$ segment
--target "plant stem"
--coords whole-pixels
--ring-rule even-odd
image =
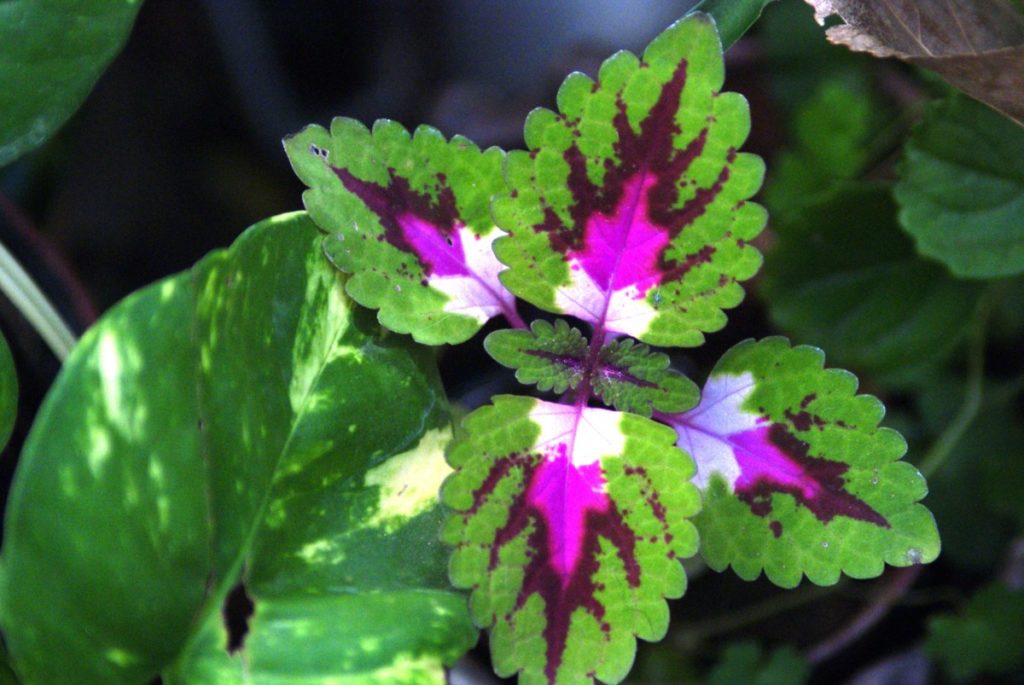
[[[920,574],[923,567],[918,565],[895,570],[891,575],[891,579],[868,606],[854,616],[848,624],[810,649],[805,655],[811,664],[818,664],[827,660],[855,642],[881,621],[889,612],[893,605],[909,590]]]
[[[724,51],[732,46],[739,38],[743,36],[758,19],[762,11],[772,0],[702,0],[690,12],[703,12],[715,19]]]
[[[937,439],[919,464],[919,470],[926,478],[930,478],[942,465],[959,442],[978,414],[982,404],[984,380],[985,344],[989,320],[1004,290],[1002,283],[989,288],[982,296],[977,304],[969,333],[967,357],[967,384],[962,404],[956,415]]]
[[[63,362],[76,342],[75,336],[37,285],[12,254],[0,242],[0,289],[35,329],[51,349],[59,360]]]
[[[707,639],[738,630],[816,601],[835,592],[844,582],[825,587],[813,585],[794,591],[781,592],[765,599],[730,612],[717,615],[711,618],[691,624],[676,634],[674,641],[679,647],[688,647]]]

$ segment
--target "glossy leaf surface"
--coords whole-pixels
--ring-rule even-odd
[[[450,577],[455,586],[471,589],[470,610],[476,624],[490,628],[493,663],[500,676],[520,672],[520,683],[583,683],[595,678],[613,684],[625,677],[633,661],[636,637],[659,640],[667,630],[669,614],[664,598],[682,596],[687,582],[679,560],[697,552],[697,532],[688,520],[699,508],[699,494],[688,478],[693,474],[693,463],[674,447],[672,430],[636,415],[550,403],[524,397],[498,396],[493,405],[475,411],[465,421],[466,435],[453,446],[448,459],[456,471],[443,487],[443,500],[454,511],[444,528],[443,539],[456,547],[450,563]]]
[[[444,683],[443,663],[449,663],[475,640],[462,596],[450,591],[444,572],[446,551],[436,538],[441,521],[436,492],[448,471],[442,453],[450,434],[446,405],[428,354],[397,336],[382,333],[365,310],[354,308],[344,293],[344,278],[322,257],[319,232],[304,214],[295,214],[259,223],[227,250],[214,253],[190,270],[127,297],[90,330],[72,353],[41,411],[18,468],[6,519],[1,590],[3,632],[15,667],[25,683],[61,683],[72,672],[77,683],[146,683],[161,671],[164,683],[279,683],[282,673],[302,682]],[[231,654],[221,612],[226,596],[241,581],[255,606],[245,638]]]
[[[753,276],[760,264],[760,254],[746,243],[764,228],[765,211],[746,200],[760,188],[764,166],[758,157],[738,152],[750,129],[747,102],[737,94],[720,92],[724,76],[720,44],[712,21],[699,13],[671,26],[650,44],[642,59],[623,51],[603,63],[596,83],[582,74],[572,74],[558,93],[559,113],[536,109],[526,122],[525,136],[530,152],[510,153],[505,173],[513,193],[495,200],[493,213],[499,225],[511,235],[496,242],[496,254],[509,268],[500,278],[513,293],[548,311],[576,316],[603,331],[624,333],[654,345],[691,346],[702,344],[703,332],[717,330],[725,324],[724,308],[736,306],[744,294],[738,282]]]
[[[108,64],[120,50],[128,36],[142,0],[9,0],[0,4],[0,113],[0,167],[43,143],[76,111]]]
[[[791,347],[782,337],[741,343],[722,356],[703,389],[700,405],[688,412],[662,418],[679,430],[679,445],[697,461],[696,483],[704,493],[704,509],[697,519],[705,559],[716,571],[731,566],[744,579],[754,579],[763,570],[771,581],[786,588],[797,585],[805,574],[814,584],[835,584],[841,572],[861,579],[881,574],[884,562],[898,567],[930,562],[939,554],[939,540],[933,517],[918,501],[928,492],[923,478],[911,464],[899,460],[907,445],[897,432],[878,426],[885,410],[874,396],[856,395],[857,379],[846,371],[823,368],[823,353],[812,347]]]
[[[919,252],[943,263],[961,277],[986,278],[1024,273],[1024,148],[1024,130],[968,98],[958,96],[933,104],[906,144],[903,175],[896,188],[902,226],[916,239]]]
[[[310,189],[304,193],[304,203],[314,221],[330,235],[323,248],[336,267],[352,275],[346,290],[361,305],[380,310],[380,322],[393,331],[410,334],[424,344],[457,343],[469,339],[490,318],[503,314],[513,323],[518,323],[513,296],[498,282],[497,274],[502,268],[492,252],[492,242],[503,233],[495,227],[490,212],[491,197],[505,188],[501,176],[502,152],[494,147],[484,152],[460,136],[447,142],[438,131],[422,125],[412,136],[396,122],[379,120],[370,131],[358,121],[336,117],[329,130],[314,125],[285,140],[286,151],[296,173]]]

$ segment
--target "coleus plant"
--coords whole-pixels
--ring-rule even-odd
[[[933,517],[918,501],[927,493],[923,477],[901,458],[907,445],[897,432],[879,426],[885,410],[876,398],[858,394],[854,375],[825,367],[821,351],[776,338],[740,343],[718,362],[701,390],[648,346],[694,347],[722,326],[762,261],[752,242],[766,226],[766,211],[752,201],[765,171],[759,157],[738,151],[749,133],[749,111],[742,95],[721,91],[724,75],[721,43],[713,21],[699,12],[673,25],[655,39],[640,57],[622,51],[604,62],[595,81],[579,73],[569,76],[557,94],[558,112],[536,109],[525,122],[526,151],[481,150],[463,138],[420,126],[413,134],[391,121],[378,121],[370,131],[355,120],[337,118],[328,130],[314,125],[285,140],[292,166],[307,186],[304,206],[326,235],[323,250],[334,265],[348,274],[347,293],[389,328],[429,345],[463,343],[498,315],[514,328],[490,333],[483,345],[496,361],[515,370],[519,381],[561,395],[557,401],[504,395],[467,416],[447,458],[454,471],[441,490],[450,515],[440,535],[453,549],[449,572],[453,585],[470,590],[470,612],[477,625],[490,629],[495,670],[531,683],[619,682],[631,669],[637,637],[656,641],[668,630],[667,598],[680,597],[687,586],[681,560],[700,552],[709,566],[752,580],[762,572],[779,586],[795,587],[803,576],[818,584],[880,575],[884,567],[929,563],[940,551]],[[523,322],[516,306],[520,299],[566,320]]]

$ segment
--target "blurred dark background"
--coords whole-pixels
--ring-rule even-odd
[[[309,123],[325,124],[336,114],[369,122],[386,116],[408,127],[429,123],[448,135],[462,133],[483,146],[521,147],[522,120],[534,106],[552,107],[558,84],[574,68],[594,75],[601,61],[619,48],[636,51],[693,4],[687,0],[355,0],[346,2],[261,0],[145,0],[129,42],[77,114],[49,144],[0,171],[0,238],[38,279],[77,332],[130,291],[190,266],[211,249],[226,246],[248,226],[265,217],[301,208],[302,185],[292,174],[279,141]],[[631,682],[657,683],[694,682],[727,640],[750,636],[770,645],[789,643],[805,648],[842,627],[884,583],[848,583],[834,593],[785,595],[766,582],[744,583],[731,574],[702,574],[698,568],[686,601],[673,603],[674,627],[665,643],[641,649]],[[819,49],[825,44],[806,7],[795,1],[774,16],[771,41],[752,34],[728,52],[728,89],[742,91],[751,103],[754,130],[747,148],[770,159],[783,140],[784,93],[810,86],[802,73],[820,68],[795,46],[808,39]],[[918,649],[922,612],[910,602],[893,611],[877,630],[815,671],[813,683],[846,682],[865,667],[881,668],[885,673],[857,683],[926,683],[929,672]],[[6,301],[0,304],[0,322],[15,352],[22,394],[18,427],[0,465],[0,474],[8,483],[27,428],[60,365]],[[674,357],[675,364],[700,380],[720,354],[739,339],[773,333],[755,294],[731,314],[728,329],[709,337],[709,345]],[[441,366],[452,395],[474,404],[509,382],[508,375],[494,377],[478,343]],[[490,682],[483,645],[457,672],[453,683]],[[897,69],[883,66],[878,79],[896,102],[907,95]],[[743,608],[764,606],[773,617],[766,622],[744,620]],[[768,84],[768,59],[776,79]]]

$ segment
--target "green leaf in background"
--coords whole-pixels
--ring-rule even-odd
[[[127,38],[142,0],[8,0],[0,3],[0,145],[0,167],[43,143],[77,110],[103,71],[120,50]]]
[[[804,685],[810,674],[810,666],[793,647],[785,646],[774,650],[769,654],[765,654],[756,642],[742,642],[729,645],[723,652],[718,663],[708,677],[707,685]]]
[[[725,72],[715,23],[705,14],[693,14],[669,27],[649,44],[641,59],[629,52],[618,52],[603,63],[596,82],[580,72],[569,76],[558,91],[558,112],[538,108],[528,117],[524,132],[529,151],[510,152],[505,169],[511,193],[495,198],[493,207],[496,223],[510,234],[495,242],[495,253],[508,268],[500,279],[513,293],[550,312],[572,315],[593,325],[598,332],[624,333],[654,345],[698,346],[706,333],[726,325],[724,310],[736,306],[744,297],[740,282],[754,276],[761,263],[760,253],[748,243],[765,227],[765,209],[748,200],[761,186],[765,166],[759,157],[739,151],[749,132],[749,111],[745,99],[737,93],[721,92]]]
[[[520,672],[520,685],[601,682],[616,683],[625,677],[633,663],[637,637],[651,641],[664,637],[670,617],[665,599],[682,596],[687,584],[680,560],[696,553],[699,541],[690,519],[700,507],[699,494],[691,482],[693,463],[673,446],[674,433],[664,426],[635,415],[576,405],[554,404],[527,397],[502,396],[465,418],[465,433],[448,453],[456,472],[444,483],[443,500],[453,511],[444,528],[443,539],[456,547],[449,566],[453,585],[471,590],[470,610],[477,625],[488,628],[495,672],[505,677]]]
[[[295,682],[444,683],[444,668],[476,639],[461,595],[450,591],[445,575],[446,552],[436,538],[442,522],[435,492],[448,471],[442,455],[450,433],[446,405],[428,352],[377,328],[368,312],[354,307],[344,294],[344,278],[322,257],[320,233],[304,214],[295,214],[260,222],[228,249],[213,253],[191,270],[139,291],[112,309],[82,338],[48,396],[20,459],[5,523],[0,619],[13,664],[26,684],[64,682],[73,672],[77,684],[145,683],[162,671],[165,683],[280,683],[284,673]],[[221,610],[230,591],[240,580],[255,606],[243,643],[230,655]]]
[[[437,130],[421,125],[412,136],[397,122],[380,120],[371,131],[353,119],[335,118],[329,131],[313,124],[285,140],[285,148],[295,172],[309,188],[302,196],[312,219],[330,235],[324,250],[337,267],[353,276],[347,283],[347,293],[362,305],[379,310],[380,322],[393,331],[410,334],[424,344],[461,343],[473,336],[491,317],[502,315],[514,326],[520,323],[513,296],[497,281],[502,267],[491,250],[492,242],[504,233],[495,227],[490,211],[491,197],[505,189],[500,170],[505,155],[495,147],[483,152],[460,135],[447,142]]]
[[[974,595],[961,614],[934,617],[930,622],[925,648],[930,656],[939,662],[955,682],[966,682],[982,674],[1001,674],[1024,664],[1024,589],[1011,589],[1001,583],[994,583],[983,588]]]
[[[787,0],[768,4],[756,28],[758,45],[763,51],[771,77],[767,84],[784,113],[789,117],[806,102],[809,94],[817,92],[826,80],[836,80],[852,84],[862,84],[874,66],[872,58],[829,43],[815,22],[812,8],[804,3]]]
[[[18,405],[18,387],[16,370],[10,349],[4,337],[0,334],[0,449],[6,446],[13,430],[16,418]]]
[[[906,144],[902,178],[896,187],[902,225],[915,238],[920,253],[945,263],[958,277],[987,278],[1024,273],[1024,166],[1024,129],[979,103],[964,96],[958,95],[932,104]]]
[[[702,556],[715,571],[731,566],[742,579],[753,580],[763,571],[769,580],[782,587],[796,586],[804,575],[819,586],[837,583],[841,573],[857,578],[876,577],[885,565],[908,566],[933,561],[939,552],[939,537],[932,514],[917,502],[927,494],[926,482],[914,466],[901,460],[907,444],[898,432],[878,427],[885,409],[875,397],[856,394],[858,380],[847,371],[823,368],[824,354],[808,346],[793,347],[783,338],[769,338],[756,342],[749,339],[728,351],[715,367],[703,389],[700,405],[685,413],[658,417],[677,428],[681,447],[698,463],[695,483],[704,493],[704,508],[696,519],[702,542]]]
[[[911,384],[948,357],[964,337],[982,287],[953,279],[942,267],[917,256],[912,245],[895,221],[896,208],[887,185],[879,183],[846,184],[775,227],[778,241],[766,262],[761,294],[776,325],[799,340],[822,346],[838,364],[892,385]]]
[[[880,118],[878,104],[864,80],[840,79],[833,78],[822,82],[812,97],[802,102],[792,117],[793,143],[780,153],[770,171],[765,193],[766,203],[776,222],[783,216],[813,202],[832,187],[837,180],[852,179],[860,173],[869,159],[870,151],[869,143],[877,130]]]

